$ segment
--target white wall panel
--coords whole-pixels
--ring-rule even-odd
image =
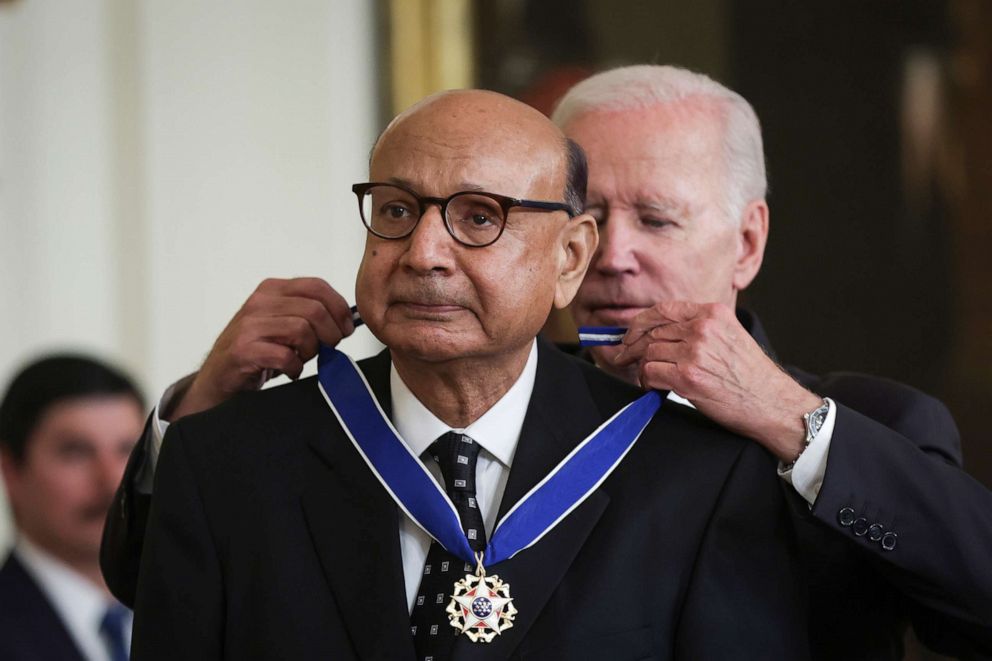
[[[365,157],[375,130],[374,74],[367,3],[296,2],[297,12],[267,0],[239,2],[237,16],[216,3],[209,11],[200,1],[158,3],[147,6],[147,69],[155,74],[146,77],[143,94],[147,115],[147,209],[150,245],[149,285],[154,305],[150,311],[153,364],[149,365],[151,382],[160,386],[175,377],[177,369],[193,369],[209,346],[203,340],[215,336],[240,303],[264,276],[318,275],[327,279],[347,297],[353,296],[353,280],[363,234],[349,185],[365,178]],[[367,340],[351,351],[366,352],[371,343]]]
[[[366,157],[377,127],[376,80],[372,4],[358,0],[245,0],[238,2],[96,0],[81,2],[48,0],[0,5],[0,382],[5,386],[19,363],[48,349],[67,347],[90,350],[130,368],[153,399],[171,381],[196,367],[229,317],[264,276],[316,275],[324,278],[350,299],[364,235],[349,184],[366,178]],[[377,346],[365,329],[343,346],[355,356],[369,355]],[[9,526],[0,515],[0,548],[9,540]]]

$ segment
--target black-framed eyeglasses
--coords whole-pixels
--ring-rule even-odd
[[[447,232],[458,242],[469,247],[485,247],[497,241],[504,230],[509,209],[518,207],[541,211],[566,211],[571,218],[579,214],[565,203],[526,200],[480,191],[461,191],[445,198],[421,196],[403,186],[374,182],[354,184],[352,190],[356,194],[363,223],[372,234],[385,239],[402,239],[412,234],[429,205],[439,205]]]

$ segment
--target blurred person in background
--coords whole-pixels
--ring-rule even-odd
[[[132,449],[142,430],[143,400],[130,378],[113,368],[84,356],[61,355],[44,358],[25,367],[11,382],[0,404],[0,465],[16,528],[16,543],[0,570],[0,659],[7,661],[126,661],[130,642],[131,613],[111,596],[99,571],[99,548],[106,515]]]

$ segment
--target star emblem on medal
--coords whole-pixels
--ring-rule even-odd
[[[451,626],[467,636],[473,642],[491,642],[497,635],[510,628],[517,611],[512,602],[509,592],[509,586],[494,575],[490,576],[469,574],[455,584],[452,598],[446,610]]]

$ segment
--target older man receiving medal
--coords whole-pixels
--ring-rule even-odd
[[[236,397],[211,411],[182,418],[169,428],[158,462],[137,590],[133,659],[170,659],[795,659],[807,656],[803,603],[785,504],[778,484],[764,478],[776,463],[762,448],[719,428],[688,407],[665,401],[665,393],[645,393],[535,339],[551,309],[571,302],[598,242],[595,221],[581,212],[585,186],[584,156],[546,118],[527,106],[492,92],[463,91],[432,96],[393,120],[372,152],[369,181],[353,186],[368,236],[355,290],[362,319],[388,350],[357,365],[328,345],[321,349],[318,377]]]

